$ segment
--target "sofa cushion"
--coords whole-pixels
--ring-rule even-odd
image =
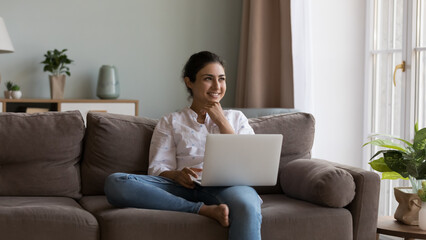
[[[79,163],[82,152],[82,145],[85,131],[83,119],[78,111],[73,111],[69,112],[52,112],[35,114],[15,113],[0,113],[0,120],[0,196],[60,196],[76,198],[81,197],[80,178],[80,168]]]
[[[97,221],[93,215],[86,211],[74,200],[70,198],[58,197],[0,197],[0,227],[1,239],[27,240],[25,239],[38,240],[54,239],[73,240],[77,239],[86,240],[94,240],[99,239],[99,227]]]
[[[289,113],[299,112],[299,111],[293,108],[231,108],[234,110],[238,110],[244,113],[244,115],[248,118],[258,118],[263,116],[276,115],[280,114]]]
[[[148,165],[149,151],[152,134],[157,121],[146,118],[123,115],[93,112],[87,115],[87,127],[85,143],[85,151],[81,169],[82,173],[82,191],[84,195],[93,195],[104,194],[104,182],[106,177],[112,173],[117,172],[122,172],[140,174],[146,174]]]
[[[156,240],[171,239],[201,239],[206,240],[227,239],[227,228],[224,228],[214,220],[200,215],[190,213],[160,210],[156,210],[132,208],[115,208],[109,204],[105,196],[84,196],[79,202],[82,206],[96,217],[101,227],[101,235],[103,240],[128,239],[139,239],[138,236],[144,239]]]
[[[296,113],[287,113],[267,116],[256,118],[250,118],[249,121],[250,126],[252,127],[256,134],[283,134],[283,139],[279,171],[281,172],[282,167],[291,161],[301,158],[310,158],[311,156],[310,152],[313,144],[315,129],[315,121],[312,115],[307,113],[298,112]],[[260,194],[273,193],[282,193],[280,185],[280,179],[279,178],[275,187],[254,187]]]
[[[331,208],[318,205],[288,197],[282,194],[268,194],[261,196],[264,202],[262,206],[262,216],[263,216],[261,229],[262,233],[262,239],[266,240],[269,239],[292,240],[299,239],[322,240],[353,240],[352,216],[349,210],[342,208]]]
[[[142,236],[146,239],[203,239],[209,240],[222,239],[227,239],[228,228],[221,227],[219,223],[214,220],[200,215],[190,213],[130,208],[114,208],[108,202],[105,196],[84,196],[79,202],[83,207],[96,216],[101,226],[101,235],[103,240],[124,239],[134,239],[138,236]],[[262,239],[267,240],[278,239],[282,240],[309,239],[347,240],[352,239],[352,220],[351,213],[345,208],[329,208],[298,200],[289,198],[282,194],[261,195],[264,202],[262,206],[262,224],[261,229]]]
[[[315,121],[312,115],[307,113],[298,112],[296,113],[287,113],[256,118],[250,118],[249,121],[250,126],[252,127],[256,134],[283,134],[283,141],[281,157],[282,166],[295,159],[304,158],[309,158],[314,139],[315,127]]]
[[[355,195],[355,183],[351,174],[344,170],[336,167],[326,162],[314,159],[300,159],[291,162],[286,165],[281,173],[281,179],[283,182],[281,185],[285,194],[303,200],[331,207],[343,207],[349,204],[353,199]]]

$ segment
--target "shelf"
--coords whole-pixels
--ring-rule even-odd
[[[77,102],[75,103],[82,102],[90,102],[97,103],[95,102],[106,103],[121,103],[119,102],[126,103],[135,103],[139,101],[137,100],[115,99],[8,99],[0,98],[0,102],[46,102],[53,103],[72,102]]]
[[[0,98],[0,112],[27,112],[27,109],[30,108],[48,111],[60,111],[79,110],[82,114],[84,119],[88,111],[97,111],[138,116],[138,100],[114,99],[109,100],[91,99],[5,99]]]

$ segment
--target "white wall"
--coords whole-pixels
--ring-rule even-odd
[[[103,64],[112,64],[118,67],[121,90],[120,99],[139,99],[139,115],[157,118],[166,113],[180,109],[188,104],[186,90],[180,78],[182,67],[191,54],[203,50],[210,50],[222,56],[227,63],[228,92],[223,101],[223,106],[234,106],[235,82],[237,70],[242,0],[172,0],[127,0],[123,1],[105,0],[39,0],[35,1],[21,0],[0,0],[0,16],[4,19],[15,49],[14,54],[0,54],[0,72],[3,79],[0,89],[1,94],[5,90],[4,81],[13,81],[20,85],[25,98],[50,98],[48,74],[42,71],[43,56],[47,50],[68,48],[68,57],[76,61],[71,67],[71,77],[66,81],[65,98],[96,98],[96,86],[99,69]]]
[[[365,36],[365,23],[366,1],[354,0],[343,1],[339,0],[322,0],[320,1],[311,1],[311,12],[313,69],[312,74],[314,94],[313,99],[313,113],[316,119],[316,134],[313,151],[313,157],[321,158],[354,166],[362,167],[362,151],[361,147],[363,142],[363,107]]]

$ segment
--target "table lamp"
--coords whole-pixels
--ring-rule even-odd
[[[14,47],[13,49],[12,43],[10,39],[7,31],[6,26],[4,22],[2,17],[0,17],[0,53],[10,53],[14,52]],[[1,74],[0,76],[0,84],[1,82]]]

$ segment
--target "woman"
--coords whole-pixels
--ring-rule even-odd
[[[105,192],[109,202],[118,207],[130,207],[177,211],[195,213],[215,219],[224,227],[229,227],[229,239],[260,239],[261,211],[261,200],[253,188],[246,186],[220,187],[204,187],[194,184],[192,177],[196,178],[202,174],[202,167],[206,135],[210,133],[233,134],[255,134],[247,119],[240,111],[228,110],[222,110],[220,100],[224,97],[226,90],[226,79],[223,61],[213,53],[205,51],[192,55],[183,69],[183,77],[188,91],[193,100],[190,107],[163,117],[156,126],[151,142],[148,175],[139,175],[120,173],[113,174],[108,177],[105,184]]]

